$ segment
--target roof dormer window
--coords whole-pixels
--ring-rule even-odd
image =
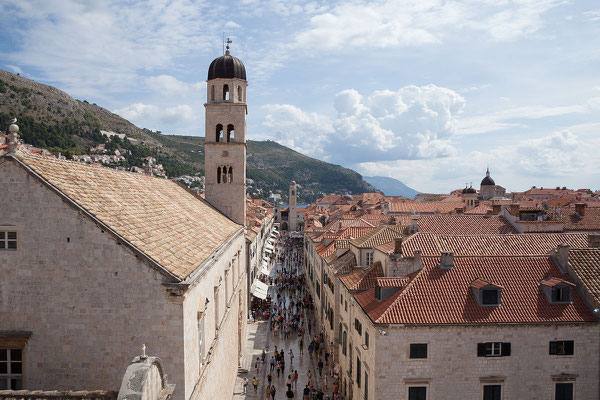
[[[470,286],[474,296],[479,306],[497,306],[501,305],[501,293],[502,287],[494,284],[488,281],[479,278],[471,282]]]
[[[540,285],[547,299],[551,303],[570,303],[572,300],[572,288],[576,286],[571,282],[558,278],[553,277],[551,278],[547,278],[540,281]]]

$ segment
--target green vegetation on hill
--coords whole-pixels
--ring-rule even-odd
[[[5,130],[13,117],[17,117],[21,136],[25,143],[69,156],[88,153],[90,148],[102,145],[111,152],[119,148],[126,160],[119,165],[125,167],[142,166],[144,157],[153,156],[162,165],[169,177],[204,173],[204,137],[167,135],[137,127],[126,120],[95,104],[73,99],[67,94],[53,87],[41,84],[0,69],[0,130]],[[355,171],[308,157],[272,141],[248,141],[247,156],[247,177],[253,181],[248,190],[253,196],[267,198],[270,192],[280,193],[283,200],[287,201],[289,182],[295,180],[299,185],[299,202],[309,202],[328,193],[349,193],[353,194],[377,191],[374,187],[365,182]],[[102,134],[101,130],[109,131],[128,136],[122,139],[115,135],[109,137]]]

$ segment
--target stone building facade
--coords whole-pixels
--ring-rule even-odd
[[[71,389],[118,389],[122,372],[144,343],[153,354],[161,354],[166,371],[177,388],[173,395],[175,399],[205,399],[232,392],[245,329],[246,289],[244,227],[235,224],[174,182],[142,175],[19,153],[0,160],[0,181],[4,186],[0,221],[3,231],[17,232],[17,249],[0,252],[0,320],[0,347],[19,348],[22,358],[21,387],[28,389],[66,390]],[[182,215],[171,214],[177,208]]]

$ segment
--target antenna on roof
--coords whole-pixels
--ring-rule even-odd
[[[222,32],[222,52],[224,55],[225,51],[225,41],[224,32]]]

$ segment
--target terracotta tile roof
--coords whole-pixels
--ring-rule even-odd
[[[578,292],[573,291],[573,303],[549,304],[539,285],[540,280],[554,277],[569,281],[568,275],[561,273],[550,256],[527,257],[454,257],[454,266],[449,269],[439,268],[439,257],[423,257],[424,267],[382,312],[378,307],[369,316],[375,323],[386,324],[475,324],[589,322],[597,321]],[[493,307],[482,307],[478,305],[469,286],[476,278],[491,282],[502,287],[501,306]],[[354,296],[363,309],[370,309],[373,296],[370,292]]]
[[[477,289],[482,289],[488,286],[492,285],[497,287],[501,287],[498,285],[496,285],[491,282],[490,281],[479,278],[477,278],[468,285],[471,287]]]
[[[499,234],[518,233],[514,227],[502,216],[462,215],[422,215],[418,221],[419,231],[440,234],[467,235]]]
[[[230,237],[242,228],[206,203],[173,181],[102,167],[98,167],[76,162],[60,160],[19,152],[17,158],[47,182],[84,209],[136,248],[179,278],[184,279],[205,261]]]
[[[400,288],[405,286],[410,282],[410,278],[406,276],[404,277],[385,277],[377,278],[376,282],[378,286],[383,287],[393,287]]]
[[[350,251],[347,251],[339,257],[332,261],[328,263],[332,271],[336,274],[347,274],[351,272],[356,265],[356,259],[354,253]]]
[[[551,278],[546,278],[541,280],[539,284],[550,287],[553,287],[559,284],[567,285],[573,287],[577,286],[573,283],[564,279],[559,278],[555,277],[549,277]]]
[[[463,206],[461,202],[422,202],[409,201],[405,202],[390,202],[390,213],[402,213],[407,214],[411,213],[426,214],[431,214],[438,213],[445,214],[454,213],[456,208]]]
[[[563,223],[564,223],[564,230],[569,231],[595,231],[600,232],[600,208],[596,207],[586,207],[584,216],[582,217],[578,215],[573,207],[567,207],[560,209],[560,213],[553,213],[554,219]]]
[[[386,254],[393,254],[395,247],[395,241],[391,241],[377,246],[374,248]]]
[[[360,267],[355,269],[350,273],[339,277],[340,281],[344,284],[349,291],[363,291],[374,287],[376,283],[376,279],[383,276],[383,270],[380,262],[376,262],[369,267]]]
[[[492,256],[531,255],[541,255],[548,254],[560,244],[565,243],[572,247],[583,248],[588,246],[588,233],[549,233],[490,235],[436,235],[429,233],[419,232],[403,240],[402,249],[404,256],[413,256],[415,250],[421,250],[423,255],[439,255],[445,251],[450,251],[457,255],[465,256],[486,255]]]
[[[574,273],[585,287],[587,291],[596,302],[596,304],[600,304],[600,248],[590,248],[588,249],[570,249],[569,254],[569,267]]]
[[[398,237],[402,237],[405,232],[405,227],[397,225],[382,225],[359,237],[351,241],[351,244],[359,248],[373,248],[381,244],[386,243]]]
[[[329,245],[325,245],[323,244],[317,249],[317,253],[322,257],[325,258],[332,254],[335,254],[336,249],[335,246],[335,241],[332,241]]]

